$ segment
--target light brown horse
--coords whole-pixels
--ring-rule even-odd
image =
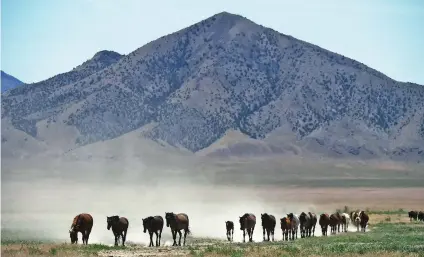
[[[280,221],[282,232],[283,242],[284,240],[288,241],[291,237],[291,228],[290,219],[288,217],[284,217],[280,219]]]
[[[181,246],[181,239],[182,235],[181,231],[183,228],[184,232],[184,239],[183,246],[185,246],[186,242],[186,235],[190,233],[189,226],[189,220],[188,215],[184,213],[180,213],[176,214],[172,212],[166,212],[165,214],[166,226],[171,228],[171,232],[174,240],[173,246],[177,246],[176,239],[176,235],[178,232],[179,236],[179,241],[178,246]]]
[[[126,245],[125,244],[127,232],[129,226],[129,222],[127,218],[123,217],[119,217],[118,215],[114,215],[114,216],[107,217],[107,230],[110,230],[111,227],[115,238],[115,246],[117,246],[119,237],[123,238],[122,239],[122,246]]]
[[[78,232],[81,232],[83,244],[88,244],[89,235],[90,235],[93,225],[93,219],[91,215],[87,213],[82,213],[76,216],[75,216],[71,225],[71,227],[69,231],[71,242],[73,244],[77,244],[78,242]]]
[[[319,219],[319,223],[321,227],[322,232],[322,236],[327,236],[328,232],[328,227],[330,224],[330,218],[328,214],[324,213],[322,214],[321,214]]]
[[[249,243],[253,241],[253,234],[256,223],[256,217],[254,214],[250,213],[245,213],[243,216],[239,217],[240,229],[241,230],[243,230],[243,242],[245,242],[245,241],[246,229],[248,234],[249,239]]]

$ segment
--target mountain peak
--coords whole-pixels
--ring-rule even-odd
[[[107,50],[103,50],[98,52],[93,56],[92,60],[93,59],[101,59],[105,58],[120,59],[123,55],[120,54],[114,51]]]

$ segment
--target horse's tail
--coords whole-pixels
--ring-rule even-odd
[[[191,234],[191,229],[190,231],[189,227],[187,227],[187,233],[190,234]]]

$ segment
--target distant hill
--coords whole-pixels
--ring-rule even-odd
[[[14,88],[25,83],[12,76],[3,71],[1,71],[1,91],[2,93],[9,89]]]
[[[241,16],[223,12],[176,32],[153,41],[124,56],[111,52],[101,52],[85,63],[71,71],[38,83],[25,85],[11,90],[2,95],[2,123],[8,124],[9,131],[18,130],[42,144],[43,149],[54,149],[55,153],[68,153],[103,140],[102,148],[107,147],[107,142],[115,138],[113,145],[128,132],[140,130],[137,135],[164,145],[203,155],[225,157],[293,154],[298,155],[318,155],[336,158],[354,158],[365,159],[386,158],[405,161],[424,161],[424,87],[418,84],[398,82],[359,62],[257,24]],[[2,134],[5,144],[23,133]],[[19,144],[20,149],[26,149],[25,144]],[[6,151],[12,151],[16,145]]]

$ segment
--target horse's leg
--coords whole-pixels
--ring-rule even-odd
[[[263,241],[265,241],[265,228],[263,226]]]
[[[248,232],[249,242],[252,242],[252,236],[253,232],[252,234],[253,230],[251,227],[249,230],[248,228]]]
[[[126,228],[122,236],[123,240],[122,242],[122,246],[125,246],[126,237],[127,233],[127,229]]]
[[[173,230],[172,233],[173,239],[174,241],[173,246],[176,246],[177,245],[176,240],[177,231],[175,230]]]
[[[183,244],[185,247],[186,243],[186,237],[188,233],[188,226],[187,229],[184,230],[184,240]]]
[[[234,228],[233,230],[232,228],[231,233],[231,241],[233,241]]]
[[[179,235],[179,239],[178,246],[181,246],[181,239],[182,235],[181,230],[177,230],[177,231]]]
[[[160,242],[162,239],[162,229],[160,229],[159,232],[159,245],[160,247]]]
[[[270,241],[270,232],[271,232],[269,228],[268,228],[266,232],[267,232],[267,241]]]
[[[246,233],[244,229],[243,231],[243,242],[245,242],[245,233]]]

